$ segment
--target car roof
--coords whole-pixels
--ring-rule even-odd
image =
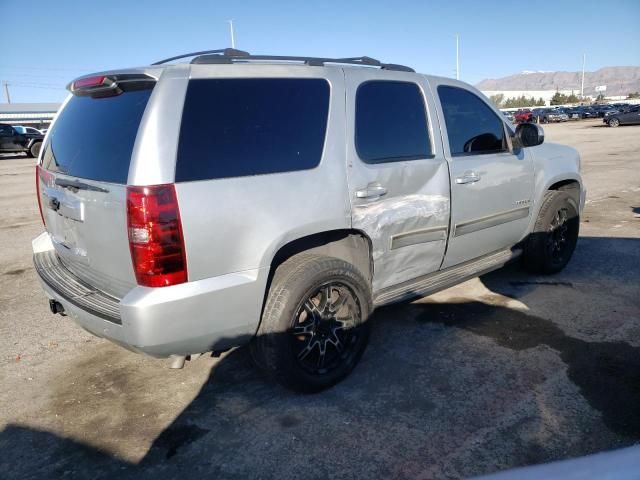
[[[433,83],[445,83],[449,85],[458,85],[463,88],[479,91],[472,86],[464,82],[450,78],[416,73],[413,68],[403,65],[391,63],[385,63],[367,56],[338,58],[293,56],[252,55],[242,51],[231,49],[224,49],[195,52],[175,56],[148,65],[90,73],[77,78],[73,81],[94,76],[125,75],[131,74],[136,75],[142,74],[158,79],[166,69],[183,69],[191,65],[205,66],[228,65],[244,65],[272,67],[280,65],[291,68],[363,68],[381,71],[414,73],[425,77]],[[192,58],[188,63],[184,62],[171,63],[169,62]],[[66,87],[70,89],[72,82]]]

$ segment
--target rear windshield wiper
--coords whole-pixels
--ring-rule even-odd
[[[64,188],[68,188],[76,191],[79,190],[86,190],[107,193],[110,191],[104,188],[85,183],[77,180],[69,180],[58,178],[55,180],[55,184],[59,186]]]

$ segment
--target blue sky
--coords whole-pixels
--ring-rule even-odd
[[[147,64],[166,57],[186,52],[230,46],[227,19],[234,19],[237,47],[253,53],[320,56],[371,56],[387,62],[407,64],[421,72],[455,77],[455,34],[460,33],[461,53],[461,79],[471,83],[528,70],[581,70],[583,52],[587,53],[587,70],[592,71],[605,66],[640,65],[640,0],[472,1],[331,1],[265,1],[111,0],[104,2],[65,0],[0,0],[0,38],[4,47],[0,60],[0,81],[8,81],[13,102],[60,101],[65,97],[64,85],[74,77],[94,71]]]

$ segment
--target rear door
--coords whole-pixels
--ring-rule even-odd
[[[121,297],[136,284],[129,249],[126,213],[126,187],[132,154],[140,122],[152,92],[153,83],[147,82],[146,86],[124,91],[117,95],[104,98],[71,95],[51,128],[38,169],[40,201],[46,226],[58,255],[67,268],[90,285],[117,297]]]
[[[435,114],[426,84],[421,76],[399,72],[380,72],[368,69],[345,69],[347,92],[347,153],[349,190],[352,207],[352,227],[366,233],[372,241],[374,265],[373,289],[375,293],[385,288],[438,270],[444,255],[449,218],[449,191],[447,163],[440,144],[437,140],[438,131],[433,129]]]
[[[490,106],[477,92],[445,79],[433,81],[433,90],[438,97],[440,118],[442,123],[443,141],[451,172],[451,230],[443,269],[515,244],[523,238],[529,225],[533,187],[533,164],[525,149],[512,150],[509,135],[510,130],[495,108]]]

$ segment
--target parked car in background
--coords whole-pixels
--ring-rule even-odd
[[[536,108],[532,110],[533,121],[537,123],[541,123],[542,117],[544,113],[549,109],[546,108]]]
[[[618,109],[615,108],[608,104],[601,104],[599,105],[593,107],[593,108],[596,112],[599,118],[606,117],[604,116],[608,113],[606,112],[613,113],[617,113]]]
[[[602,121],[611,127],[618,127],[619,125],[623,125],[640,124],[640,104],[635,106],[630,106],[626,112],[620,112],[611,114],[605,117]]]
[[[553,108],[551,109],[545,109],[539,116],[539,122],[544,123],[563,122],[568,121],[569,117],[567,113],[563,109]]]
[[[562,109],[567,115],[569,120],[577,120],[581,118],[581,112],[579,111],[579,107],[564,107],[566,108]]]
[[[43,135],[45,134],[41,131],[32,127],[27,127],[19,125],[12,125],[12,126],[18,133],[23,134],[39,135]]]
[[[506,111],[502,111],[503,115],[512,123],[516,122],[515,121],[515,120],[513,112]]]
[[[616,108],[610,108],[606,110],[604,110],[603,114],[603,118],[608,118],[613,115],[620,114],[618,113],[623,113],[620,109]]]
[[[618,103],[610,105],[617,110],[622,113],[625,113],[629,111],[634,106],[627,103]]]
[[[593,118],[597,118],[598,116],[597,111],[591,107],[589,106],[579,106],[581,107],[576,107],[575,110],[579,114],[581,119]]]
[[[70,83],[70,96],[53,123],[36,170],[37,197],[45,231],[33,241],[34,264],[53,313],[64,313],[92,333],[154,357],[174,356],[179,368],[189,355],[250,344],[253,360],[276,380],[297,391],[316,392],[338,383],[356,366],[368,342],[373,308],[430,294],[502,266],[522,254],[524,266],[538,274],[556,273],[568,264],[576,244],[585,195],[578,152],[571,147],[545,142],[542,127],[526,122],[514,128],[482,92],[463,82],[415,73],[411,68],[364,58],[256,57],[230,48],[192,55],[191,64],[166,64],[179,56],[150,66],[88,75]]]
[[[6,124],[0,124],[0,153],[27,153],[28,156],[35,157],[39,155],[40,150],[44,136],[40,132],[34,133],[26,133],[26,129],[17,129],[10,125]]]
[[[516,123],[521,123],[532,122],[533,120],[533,115],[530,109],[521,109],[517,111],[516,111],[514,115],[514,120],[515,118]]]

